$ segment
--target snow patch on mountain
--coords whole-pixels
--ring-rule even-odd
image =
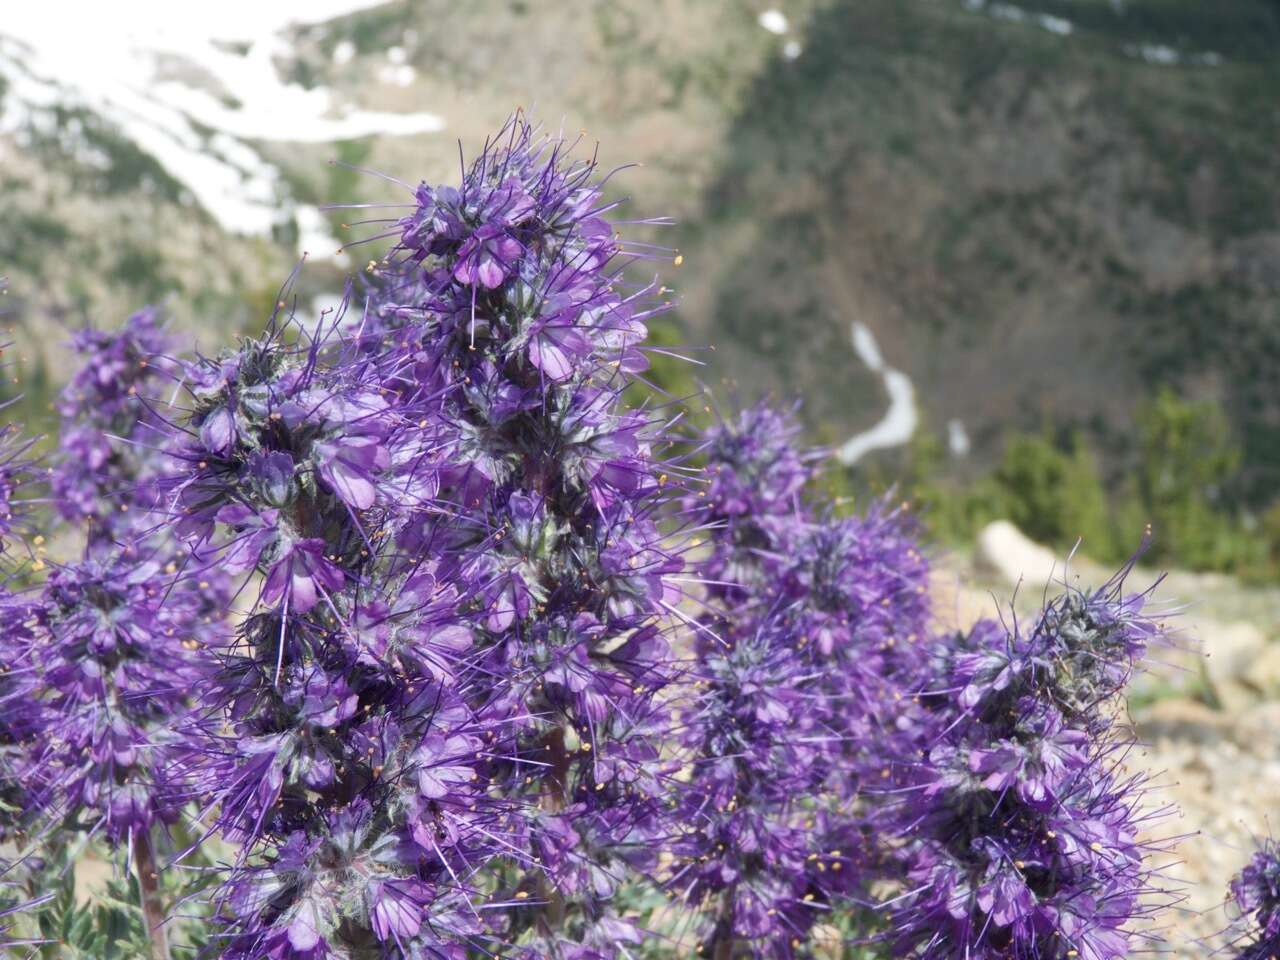
[[[873,426],[849,439],[837,452],[838,460],[847,465],[851,465],[873,450],[891,448],[907,443],[914,434],[919,422],[914,385],[907,375],[887,365],[872,331],[864,324],[854,321],[851,330],[854,351],[867,369],[880,376],[889,396],[889,407],[884,416]]]
[[[349,108],[324,87],[309,88],[282,80],[276,62],[293,56],[285,31],[290,25],[320,23],[378,5],[377,0],[226,0],[180,16],[164,0],[132,0],[126,15],[118,6],[67,0],[15,5],[0,22],[0,72],[8,86],[0,111],[0,132],[20,136],[58,105],[85,107],[106,119],[163,165],[223,227],[238,233],[265,234],[280,222],[281,197],[288,197],[279,169],[254,148],[253,141],[322,143],[371,135],[401,135],[438,132],[445,124],[435,113],[393,113]],[[390,50],[383,80],[400,86],[412,81],[411,67]],[[339,244],[316,237],[316,219],[303,211],[305,242],[330,256]],[[348,60],[355,53],[338,44]]]
[[[963,0],[964,7],[971,11],[984,13],[995,18],[1013,22],[1030,24],[1060,36],[1070,35],[1074,30],[1074,26],[1070,21],[1063,18],[1047,14],[1032,12],[1011,4],[981,0]]]

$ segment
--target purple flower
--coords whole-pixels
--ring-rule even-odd
[[[200,425],[200,440],[205,450],[217,456],[227,456],[232,451],[237,439],[234,414],[227,406],[219,406],[208,413]]]
[[[1265,840],[1230,886],[1230,896],[1240,916],[1233,928],[1232,956],[1248,960],[1264,960],[1280,950],[1280,847],[1272,840]]]
[[[486,223],[475,230],[459,249],[453,275],[461,283],[473,285],[478,283],[487,288],[492,289],[500,286],[510,273],[513,265],[522,252],[522,248],[518,240],[508,234],[504,226],[493,223]]]
[[[472,782],[476,778],[473,763],[481,744],[473,738],[464,736],[445,737],[437,734],[427,738],[417,746],[412,755],[412,765],[416,772],[418,793],[427,799],[437,800],[457,791],[458,785]]]
[[[369,885],[372,904],[369,911],[374,934],[382,942],[390,941],[400,943],[415,936],[422,926],[424,904],[430,900],[420,888],[420,883],[412,880],[389,880]]]
[[[275,545],[279,535],[279,512],[274,509],[264,509],[259,512],[243,504],[229,504],[216,512],[216,520],[230,529],[221,559],[226,570],[234,574],[246,572],[260,565],[264,554]]]
[[[1113,727],[1114,702],[1147,644],[1159,636],[1160,626],[1141,615],[1141,598],[1124,597],[1119,577],[1097,592],[1070,592],[1050,603],[1031,630],[1009,632],[994,622],[981,623],[966,635],[937,639],[922,688],[909,705],[906,740],[891,739],[880,755],[888,795],[897,798],[877,813],[881,828],[896,833],[907,894],[889,905],[894,955],[965,958],[1090,956],[1102,960],[1128,956],[1135,927],[1164,897],[1144,860],[1153,847],[1137,838],[1148,817],[1142,812],[1143,779],[1122,777],[1117,761],[1128,745]]]
[[[262,594],[262,601],[269,606],[278,606],[286,602],[295,612],[302,614],[311,610],[316,604],[321,593],[339,591],[346,581],[343,572],[324,555],[325,541],[316,537],[285,543],[267,575]]]
[[[375,500],[377,475],[390,467],[390,455],[375,437],[351,436],[327,443],[317,443],[313,448],[312,457],[319,475],[341,500],[353,508],[364,510],[372,506]]]
[[[568,379],[574,372],[580,360],[590,355],[593,349],[590,341],[570,323],[559,323],[553,318],[541,323],[530,336],[528,352],[530,362],[551,380],[562,381]]]
[[[295,464],[291,455],[286,452],[260,452],[250,457],[248,463],[249,476],[257,494],[263,502],[274,508],[282,508],[288,506],[296,495]],[[220,517],[221,522],[231,522]]]

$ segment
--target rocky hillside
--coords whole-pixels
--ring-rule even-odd
[[[806,416],[822,438],[840,442],[884,415],[885,383],[852,348],[852,324],[874,335],[884,362],[913,384],[925,427],[965,439],[972,464],[988,463],[1007,427],[1038,428],[1044,420],[1087,428],[1112,469],[1122,469],[1133,407],[1163,381],[1222,403],[1247,454],[1236,492],[1261,505],[1280,488],[1280,397],[1271,387],[1280,368],[1280,111],[1280,5],[1272,0],[786,0],[600,2],[564,5],[492,0],[471,4],[329,0],[273,5],[269,17],[234,4],[211,27],[217,42],[178,31],[181,44],[138,28],[105,46],[124,50],[96,67],[48,24],[0,26],[0,264],[12,280],[12,318],[45,351],[49,318],[109,323],[139,301],[159,300],[207,342],[257,323],[301,249],[314,248],[297,291],[305,309],[362,257],[333,258],[347,215],[318,212],[324,202],[405,199],[401,187],[326,163],[334,157],[414,181],[454,175],[459,139],[471,149],[517,105],[601,148],[607,161],[644,161],[617,181],[643,211],[681,220],[665,239],[685,252],[683,270],[665,269],[682,296],[684,336],[716,347],[706,379],[738,381],[737,393],[804,394]]]
[[[743,96],[794,30],[785,17],[761,27],[759,4],[742,0],[712,5],[679,0],[551,5],[486,0],[480,4],[283,0],[267,7],[232,2],[197,23],[171,21],[163,7],[122,18],[81,10],[83,31],[60,30],[67,4],[42,5],[0,24],[0,271],[11,283],[4,316],[19,347],[21,387],[28,397],[26,417],[39,422],[59,378],[61,325],[116,323],[143,302],[162,302],[175,323],[211,349],[233,332],[259,326],[277,297],[278,287],[304,249],[311,256],[293,291],[303,313],[315,311],[340,290],[343,272],[363,263],[366,247],[335,257],[337,245],[376,231],[376,226],[343,227],[349,211],[320,212],[324,203],[404,201],[405,189],[329,161],[368,167],[412,183],[456,177],[459,149],[473,151],[521,104],[554,129],[583,134],[584,150],[602,142],[605,162],[645,161],[624,180],[645,209],[695,218],[731,122],[747,108]],[[801,18],[812,4],[803,0],[790,13]]]

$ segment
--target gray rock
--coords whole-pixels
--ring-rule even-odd
[[[1011,522],[1002,520],[989,523],[978,535],[973,563],[979,572],[995,576],[1009,584],[1023,583],[1028,586],[1040,586],[1063,576],[1064,563],[1052,550],[1031,540]]]
[[[1231,737],[1243,750],[1266,760],[1270,765],[1280,758],[1280,702],[1265,702],[1256,705],[1235,718],[1231,726]]]
[[[1204,620],[1193,620],[1187,623],[1187,631],[1192,639],[1198,640],[1205,657],[1204,665],[1210,680],[1216,688],[1229,682],[1245,679],[1246,673],[1267,647],[1266,637],[1259,628],[1250,623],[1240,621],[1227,623]]]
[[[1231,678],[1224,678],[1213,683],[1213,691],[1222,710],[1229,715],[1235,715],[1246,712],[1257,703],[1257,697],[1254,690],[1239,680]]]
[[[1166,740],[1188,741],[1201,744],[1218,743],[1231,729],[1231,719],[1225,714],[1197,701],[1186,699],[1175,698],[1160,701],[1143,711],[1137,719],[1137,731],[1140,738],[1147,742]]]
[[[1263,696],[1280,696],[1280,644],[1268,644],[1243,667],[1241,677],[1242,681]]]

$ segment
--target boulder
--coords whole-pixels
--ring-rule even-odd
[[[1011,522],[1002,520],[990,523],[978,534],[973,564],[979,572],[995,576],[1011,585],[1021,582],[1028,586],[1040,586],[1064,576],[1064,561],[1056,556],[1052,550],[1031,540]]]
[[[1267,761],[1268,769],[1274,766],[1280,754],[1280,702],[1264,702],[1255,705],[1250,709],[1233,719],[1230,731],[1231,737],[1244,751]]]
[[[1222,713],[1194,700],[1174,698],[1157,702],[1141,712],[1137,720],[1137,732],[1144,741],[1151,742],[1163,740],[1188,741],[1201,744],[1218,742],[1231,728],[1230,719]]]
[[[1255,706],[1258,699],[1254,690],[1239,680],[1226,678],[1213,683],[1213,693],[1221,709],[1226,715],[1235,716],[1245,712]]]
[[[1264,648],[1244,664],[1240,680],[1264,696],[1275,697],[1280,696],[1280,644],[1266,644]]]
[[[1247,673],[1267,648],[1266,635],[1257,627],[1245,621],[1224,622],[1192,619],[1183,624],[1171,623],[1175,628],[1185,627],[1185,633],[1204,655],[1204,667],[1210,681],[1216,688],[1228,683],[1248,679]]]

